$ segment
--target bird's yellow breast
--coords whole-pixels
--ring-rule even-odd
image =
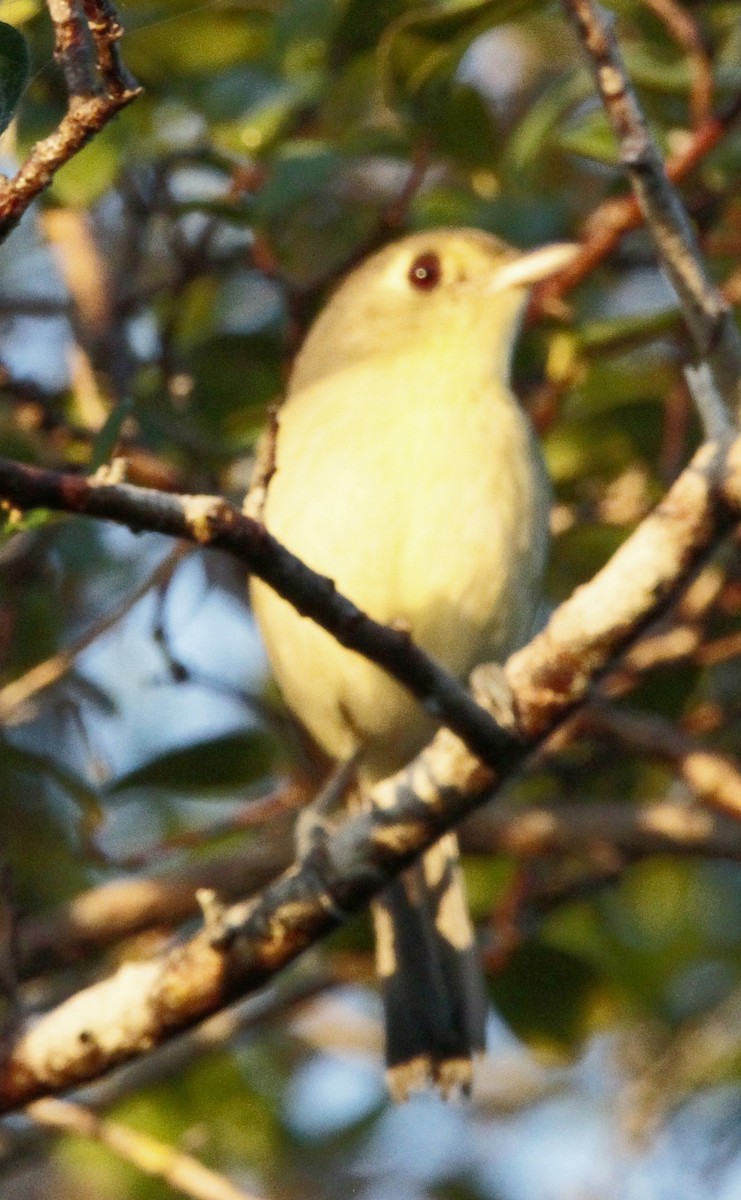
[[[337,372],[289,396],[279,416],[275,470],[267,494],[263,519],[272,533],[312,568],[332,578],[340,590],[377,621],[403,623],[419,645],[461,679],[480,661],[504,658],[530,633],[544,560],[548,484],[530,426],[508,389],[493,380],[490,365],[478,372],[441,369],[440,358],[423,345],[389,359],[385,355]],[[300,616],[264,584],[254,580],[250,591],[275,675],[289,705],[332,758],[345,759],[362,744],[368,774],[377,777],[397,768],[417,751],[431,733],[431,724],[405,690],[361,657],[341,647],[316,624]]]

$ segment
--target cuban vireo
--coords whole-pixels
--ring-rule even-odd
[[[313,324],[295,363],[274,434],[272,467],[261,513],[268,529],[310,567],[332,578],[340,591],[378,621],[403,625],[421,647],[462,680],[482,661],[502,661],[531,634],[547,549],[550,491],[542,457],[529,421],[509,388],[510,358],[529,286],[571,260],[574,247],[560,245],[522,254],[492,236],[470,228],[417,233],[384,248],[348,274]],[[388,1075],[397,1096],[431,1080],[445,1092],[469,1085],[472,1052],[483,1048],[485,1003],[458,867],[456,839],[450,834],[386,892],[374,911],[386,1010]],[[250,594],[275,676],[289,706],[327,754],[341,763],[358,754],[360,783],[366,786],[404,765],[430,737],[434,725],[406,689],[356,653],[346,650],[257,579]]]

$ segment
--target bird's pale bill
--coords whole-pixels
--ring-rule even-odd
[[[492,294],[513,287],[528,287],[554,274],[572,263],[581,249],[579,243],[554,243],[519,255],[496,270],[487,289]]]

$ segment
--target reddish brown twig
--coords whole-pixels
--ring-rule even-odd
[[[662,22],[670,35],[686,53],[691,82],[689,102],[692,127],[697,129],[710,119],[713,93],[713,81],[712,66],[697,23],[687,7],[683,7],[675,0],[644,0],[644,2]]]
[[[741,768],[730,756],[709,748],[664,718],[652,713],[632,711],[607,705],[589,705],[584,715],[587,727],[614,737],[628,747],[655,760],[660,759],[670,763],[700,801],[728,815],[737,821],[741,820]]]
[[[8,236],[33,199],[49,186],[57,170],[67,162],[124,107],[137,97],[141,90],[121,62],[116,43],[122,33],[114,7],[106,0],[85,0],[86,21],[81,18],[77,0],[46,0],[55,30],[55,57],[63,72],[68,92],[68,110],[53,133],[33,146],[25,162],[13,179],[0,178],[0,241]]]
[[[567,294],[606,260],[626,234],[640,227],[644,219],[637,200],[633,195],[607,199],[587,218],[580,232],[581,251],[570,265],[557,275],[539,285],[534,294],[529,310],[529,318],[535,321],[543,312],[551,310]],[[724,111],[711,117],[695,130],[682,149],[668,159],[665,168],[668,179],[675,184],[687,177],[718,144],[741,113],[741,93]]]

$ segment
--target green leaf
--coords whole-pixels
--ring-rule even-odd
[[[426,125],[433,137],[437,149],[467,167],[474,168],[481,165],[489,166],[496,161],[500,148],[499,138],[486,103],[474,88],[453,82],[444,92],[430,98],[426,114]]]
[[[135,76],[175,93],[180,90],[189,97],[192,93],[192,78],[209,80],[213,74],[258,59],[265,55],[270,34],[270,23],[265,13],[258,11],[256,5],[249,11],[242,8],[229,11],[224,7],[209,5],[194,7],[189,0],[182,0],[184,12],[173,13],[171,4],[168,16],[160,20],[149,21],[144,13],[127,21],[126,55],[128,64]],[[172,21],[177,19],[177,36],[173,35]]]
[[[378,226],[378,203],[371,198],[349,204],[342,199],[348,167],[344,157],[320,142],[294,141],[285,147],[283,155],[276,162],[270,179],[257,198],[256,208],[258,217],[285,275],[299,285],[312,284],[317,277],[322,278],[353,260],[358,250]]]
[[[516,178],[525,185],[542,176],[545,180],[551,158],[552,149],[557,140],[555,135],[567,118],[569,111],[593,94],[593,85],[586,70],[580,69],[573,72],[558,76],[529,107],[517,126],[510,136],[500,164],[501,175],[510,183]]]
[[[631,79],[642,88],[666,95],[688,95],[693,84],[693,76],[686,55],[672,46],[662,53],[653,45],[638,44],[624,47],[624,55]],[[713,76],[714,85],[719,91],[737,90],[741,83],[741,65],[737,62],[729,62],[714,69]]]
[[[388,102],[414,120],[424,120],[426,110],[431,101],[440,104],[440,93],[447,91],[460,58],[475,37],[489,29],[510,20],[520,12],[536,6],[539,0],[449,0],[432,8],[413,10],[403,15],[388,28],[379,46],[379,62],[385,95]]]
[[[132,787],[150,786],[177,791],[216,791],[242,787],[263,777],[274,764],[274,740],[261,730],[252,730],[224,736],[170,751],[114,781],[108,790],[112,795]]]
[[[618,165],[619,151],[615,136],[602,109],[594,109],[585,116],[576,127],[562,129],[556,135],[558,143],[566,151],[612,166]]]
[[[113,408],[95,439],[90,466],[92,471],[109,462],[119,438],[121,428],[125,420],[131,415],[133,408],[131,399],[126,397]]]
[[[0,512],[0,545],[10,538],[20,533],[42,528],[46,525],[59,521],[59,514],[40,508],[30,510],[21,514],[14,510]]]
[[[265,406],[281,393],[282,346],[279,339],[266,334],[249,337],[217,332],[192,350],[190,362],[196,385],[194,418],[200,431],[208,438],[215,438],[225,448],[245,445],[244,436],[264,419]]]
[[[517,949],[504,967],[491,981],[491,992],[497,1010],[518,1035],[526,1039],[544,1039],[568,1047],[579,1041],[584,1035],[594,997],[601,985],[597,971],[586,959],[570,952],[541,942],[524,945]]]
[[[0,134],[6,129],[12,119],[28,80],[30,72],[30,56],[28,46],[22,34],[11,25],[0,21]]]
[[[579,347],[586,355],[601,355],[608,352],[614,353],[650,341],[674,331],[679,323],[679,313],[675,307],[651,313],[634,314],[585,322],[577,333],[577,342]]]
[[[284,220],[288,211],[313,198],[326,187],[338,172],[343,160],[332,148],[316,142],[295,141],[284,145],[280,154],[276,158],[269,178],[256,199],[256,212],[259,221]]]

